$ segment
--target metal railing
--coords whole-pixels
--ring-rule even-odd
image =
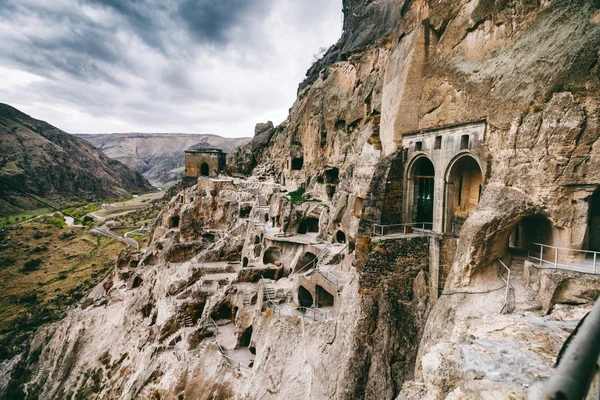
[[[433,223],[427,222],[420,222],[416,223],[394,224],[388,225],[374,224],[373,231],[373,236],[384,236],[390,234],[399,234],[422,233],[433,232]]]
[[[600,341],[596,339],[600,336],[600,298],[585,319],[567,347],[557,366],[555,372],[543,386],[541,392],[534,399],[544,400],[551,399],[577,400],[584,399],[600,399]]]
[[[299,316],[311,319],[315,322],[324,322],[329,319],[329,315],[324,312],[312,307],[308,307],[300,306],[295,309],[300,310],[299,314],[288,308],[284,308],[276,304],[270,299],[264,278],[265,277],[261,277],[263,288],[263,296],[266,297],[268,306],[277,316],[279,319],[282,315],[285,316]]]
[[[236,367],[239,371],[250,372],[252,369],[242,364],[240,361],[228,356],[225,349],[222,347],[216,338],[219,330],[218,326],[214,320],[215,319],[209,318],[210,322],[215,326],[216,330],[214,340],[218,347],[218,349],[221,354],[231,366]]]
[[[538,243],[530,243],[528,250],[528,259],[537,267],[541,269],[558,269],[591,274],[600,274],[598,262],[600,262],[600,252],[559,247]]]
[[[506,286],[505,294],[505,298],[503,306],[500,312],[501,314],[504,310],[504,309],[508,307],[508,299],[510,287],[510,278],[511,272],[510,270],[501,259],[497,259],[498,263],[497,273],[500,278],[505,282]],[[506,279],[503,275],[503,271],[505,270],[507,274]]]

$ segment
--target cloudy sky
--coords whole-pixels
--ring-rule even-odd
[[[341,0],[0,0],[0,102],[7,103],[36,118],[44,120],[66,131],[74,133],[125,132],[166,132],[213,133],[231,137],[252,135],[255,123],[270,120],[277,124],[283,121],[296,96],[297,87],[319,49],[335,43],[341,35]]]

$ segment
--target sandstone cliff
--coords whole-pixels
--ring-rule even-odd
[[[285,398],[390,399],[525,398],[531,382],[550,376],[558,348],[600,292],[597,277],[539,269],[509,252],[509,238],[517,225],[535,215],[534,230],[549,234],[551,243],[580,250],[589,244],[592,198],[600,183],[598,124],[600,5],[591,1],[394,0],[346,0],[344,35],[309,72],[286,121],[278,127],[260,124],[251,143],[232,154],[230,166],[253,176],[243,181],[201,180],[172,199],[155,224],[151,245],[145,253],[120,260],[105,298],[89,309],[74,311],[66,321],[41,333],[24,359],[32,379],[26,388],[31,396],[41,393],[47,398],[85,390],[96,381],[95,392],[108,398],[149,398],[156,393],[167,398]],[[480,145],[483,173],[478,204],[457,226],[435,220],[432,234],[375,238],[373,224],[411,221],[408,214],[412,175],[408,155],[425,153],[413,138],[431,128],[460,126],[474,121],[484,128]],[[508,292],[496,272],[502,257],[514,272]],[[442,185],[451,179],[452,168],[435,176]]]
[[[59,202],[69,201],[98,200],[125,196],[127,192],[148,190],[152,187],[141,175],[117,161],[112,160],[83,140],[60,130],[42,121],[37,120],[5,104],[0,104],[0,180],[27,193]],[[0,213],[15,212],[20,209],[39,208],[41,205],[4,185],[0,191]]]

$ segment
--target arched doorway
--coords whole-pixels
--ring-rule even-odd
[[[410,177],[413,186],[412,219],[413,222],[417,222],[433,223],[434,197],[434,185],[435,171],[432,162],[426,157],[419,157],[414,163],[411,169]]]
[[[313,303],[313,297],[309,291],[305,288],[303,286],[299,286],[298,291],[298,301],[300,306],[309,308],[312,307]]]
[[[600,251],[600,188],[594,192],[591,199],[590,208],[589,216],[590,214],[589,223],[589,242],[588,249],[592,251]]]
[[[269,247],[265,252],[263,256],[263,264],[267,265],[268,264],[275,264],[280,262],[281,256],[281,251],[279,247]]]
[[[464,155],[455,160],[449,167],[446,177],[446,225],[445,229],[446,233],[458,234],[467,218],[473,213],[480,200],[482,189],[483,177],[481,169],[476,159],[469,155]]]
[[[203,176],[209,176],[209,167],[207,163],[205,162],[200,165],[200,174]]]

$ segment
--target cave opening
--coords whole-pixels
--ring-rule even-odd
[[[291,161],[291,169],[294,170],[301,170],[303,167],[303,163],[304,161],[302,157],[297,157],[299,158],[293,158]]]
[[[243,258],[242,267],[245,268],[248,266],[249,261],[247,257],[245,257]]]
[[[303,286],[299,286],[298,291],[298,298],[299,304],[300,306],[309,308],[312,307],[313,303],[313,297],[309,291],[304,287]]]
[[[233,308],[230,304],[226,303],[222,303],[218,308],[218,309],[212,312],[211,318],[215,320],[215,321],[222,320],[228,320],[233,322],[234,318]]]
[[[260,244],[261,240],[259,236],[257,234],[256,236],[255,234],[254,241],[255,246],[256,244]]]
[[[281,257],[281,249],[278,247],[272,246],[274,247],[269,247],[265,252],[263,256],[263,264],[268,265],[266,264],[271,264],[280,263]]]
[[[319,229],[319,218],[309,217],[304,219],[300,222],[298,229],[298,233],[303,234],[312,232],[314,233],[318,233]]]
[[[266,213],[264,215],[264,222],[267,223],[269,222],[269,215],[270,214]]]
[[[250,325],[250,326],[246,328],[240,336],[239,338],[239,342],[238,343],[239,347],[248,347],[250,346],[253,329],[252,325]]]
[[[169,218],[169,228],[175,228],[179,227],[180,221],[180,219],[179,215],[175,215]]]
[[[322,287],[320,285],[316,285],[316,287],[317,307],[332,307],[334,304],[334,296]]]
[[[241,205],[240,208],[239,217],[242,218],[248,218],[253,208],[252,205],[248,204],[244,205]]]
[[[346,243],[346,236],[344,232],[340,230],[338,230],[336,234],[336,241],[339,243]]]
[[[303,254],[303,255],[298,261],[296,265],[295,272],[302,270],[303,272],[307,271],[312,268],[316,265],[314,262],[317,258],[317,257],[314,253],[310,252],[307,252]]]
[[[254,257],[256,258],[260,257],[260,255],[262,251],[262,247],[259,243],[258,245],[255,245],[254,250]]]

